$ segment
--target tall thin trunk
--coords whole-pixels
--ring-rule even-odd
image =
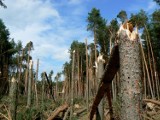
[[[9,91],[10,99],[10,111],[12,120],[16,120],[16,116],[17,106],[17,83],[18,81],[13,77],[12,76],[11,82],[10,93]]]
[[[27,107],[30,108],[31,106],[31,101],[32,87],[32,67],[33,63],[32,65],[32,60],[30,60],[29,67],[29,77],[28,86],[28,90],[27,103]]]
[[[88,50],[87,46],[88,48],[87,42],[87,38],[85,42],[86,42],[86,95],[87,107],[87,111],[89,111],[89,85],[88,72]]]
[[[149,65],[148,65],[150,69],[151,83],[151,84],[153,87],[152,86],[153,90],[153,94],[155,97],[155,91],[156,93],[155,87],[156,89],[155,85],[155,81],[153,75],[153,71],[151,59],[150,51],[149,47],[148,38],[146,36],[147,44],[147,49],[148,53],[147,51],[148,55],[148,58],[147,56],[148,60]]]
[[[146,99],[147,92],[146,89],[147,91],[146,78],[146,72],[144,62],[142,60],[143,73],[143,86],[144,94],[144,98]]]
[[[41,102],[42,110],[44,106],[44,102],[45,90],[44,92],[45,88],[45,73],[42,73],[42,101],[41,99],[42,103]]]
[[[35,88],[36,100],[36,105],[38,108],[38,99],[37,86],[38,77],[39,65],[39,59],[37,59],[37,63],[36,74],[35,84]]]
[[[153,91],[150,78],[149,72],[146,60],[144,53],[144,51],[141,43],[140,45],[141,51],[143,60],[146,68],[148,81],[151,94],[151,97],[154,98]]]
[[[97,63],[97,74],[98,82],[100,83],[101,80],[104,72],[104,58],[103,60],[102,55],[99,55]],[[102,98],[101,102],[100,102],[98,107],[100,115],[101,120],[104,120],[104,99]]]
[[[151,39],[146,25],[144,24],[146,32],[147,32],[148,40],[149,46],[151,51],[151,55],[153,60],[153,73],[155,76],[156,86],[156,90],[158,98],[158,100],[160,96],[159,95],[159,90],[160,92],[158,85],[159,87],[159,79],[157,75],[155,74],[157,74],[156,65],[155,59],[152,46],[151,41]]]
[[[71,109],[70,120],[72,120],[73,112],[73,106],[74,94],[74,90],[73,92],[74,88],[74,71],[75,57],[75,51],[74,49],[72,56],[72,61],[73,59],[72,64],[72,75],[71,88]]]
[[[77,59],[78,65],[78,97],[80,98],[81,97],[80,92],[81,91],[80,86],[80,59],[79,52],[78,50],[77,57],[78,61]]]
[[[18,64],[20,64],[18,77],[18,89],[20,89],[20,85],[22,81],[21,80],[22,67],[22,63],[24,54],[24,50],[22,48],[22,55],[20,61],[20,63]]]
[[[141,97],[142,99],[140,84],[141,86],[141,78],[142,74],[141,69],[141,63],[140,54],[139,39],[137,34],[131,34],[132,38],[133,37],[135,38],[133,39],[127,36],[128,31],[126,30],[122,30],[119,35],[120,38],[119,42],[120,42],[119,46],[120,62],[120,79],[121,83],[120,92],[121,106],[121,114],[120,118],[123,120],[140,120],[141,100],[142,100]]]
[[[27,65],[26,72],[25,85],[25,93],[27,96],[28,89],[27,91],[28,87],[28,80],[29,68],[29,62],[30,58],[29,60],[30,54],[30,44],[28,48],[29,49],[28,54]]]

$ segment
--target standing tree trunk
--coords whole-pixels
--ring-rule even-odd
[[[14,76],[11,80],[11,85],[9,94],[10,96],[10,111],[12,120],[16,120],[16,116],[17,104],[17,80],[15,80]]]
[[[29,44],[28,50],[29,49],[27,63],[26,74],[25,78],[26,76],[25,81],[25,93],[27,96],[28,89],[27,91],[28,87],[28,80],[29,68],[29,64],[30,60],[29,62],[30,58],[30,49],[31,49]]]
[[[44,92],[45,88],[45,73],[43,71],[42,76],[42,100],[40,101],[42,101],[41,105],[43,107],[41,107],[43,111],[44,105],[44,98],[45,90]]]
[[[39,65],[39,59],[37,59],[37,64],[36,75],[35,84],[35,88],[36,100],[36,105],[38,108],[38,99],[37,86],[38,77]]]
[[[99,56],[97,60],[97,69],[96,67],[97,71],[97,76],[99,84],[101,80],[104,72],[104,65],[105,61],[102,57],[104,56],[100,55]],[[104,120],[104,98],[102,98],[101,102],[99,104],[98,108],[101,120]]]
[[[72,63],[72,75],[71,88],[71,109],[70,120],[72,120],[73,112],[73,106],[74,102],[73,104],[74,96],[74,90],[73,92],[74,88],[74,71],[75,57],[75,50],[73,51],[72,60],[73,60]]]
[[[89,85],[88,72],[88,50],[87,45],[88,47],[87,42],[87,38],[86,40],[86,94],[87,108],[87,113],[89,110]]]
[[[28,90],[27,103],[27,107],[30,108],[31,106],[31,98],[32,84],[32,60],[30,60],[29,67],[29,77],[28,86]]]
[[[121,81],[120,92],[121,92],[119,98],[120,96],[121,102],[121,120],[140,120],[140,115],[141,97],[141,87],[140,89],[141,81],[141,67],[140,50],[140,46],[139,42],[138,33],[134,31],[131,33],[128,28],[128,26],[127,25],[127,29],[122,29],[119,34],[119,38],[120,38],[119,42],[120,42],[119,46],[120,62],[120,83]]]

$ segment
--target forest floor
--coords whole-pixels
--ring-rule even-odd
[[[18,99],[17,114],[17,119],[15,120],[46,120],[52,116],[59,107],[64,105],[65,104],[62,99],[55,103],[54,103],[52,99],[48,99],[44,100],[44,102],[42,106],[42,101],[39,101],[37,108],[36,105],[35,101],[32,101],[32,104],[33,103],[31,108],[27,108],[26,105],[26,97],[22,96],[21,95]],[[144,101],[143,106],[143,113],[141,114],[143,118],[146,118],[143,120],[160,120],[160,101],[150,100],[152,101]],[[86,103],[83,99],[78,100],[77,98],[74,102],[74,110],[72,120],[89,120],[89,111],[87,114]],[[6,96],[1,99],[0,100],[0,120],[11,120],[9,106],[9,97]],[[56,116],[54,120],[64,120],[64,118],[66,112],[69,107],[68,105],[67,109],[64,110],[60,112]],[[115,120],[119,120],[118,117],[118,109],[119,109],[116,103],[117,102],[113,102],[113,108],[114,116]],[[105,109],[104,116],[105,114],[104,120],[110,120],[109,110],[107,109],[107,105],[106,103],[105,105]],[[65,120],[69,120],[69,113],[66,115],[68,116]],[[92,105],[91,103],[90,106]],[[107,103],[107,101],[105,102]],[[95,120],[95,116],[94,119]]]

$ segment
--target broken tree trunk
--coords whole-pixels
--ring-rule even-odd
[[[102,55],[99,55],[97,61],[97,66],[96,70],[97,74],[98,82],[100,82],[103,75],[104,70],[104,66],[105,60],[104,60]],[[103,120],[104,120],[104,100],[103,98],[99,104],[98,108],[100,116],[100,119]]]
[[[143,101],[148,102],[150,102],[160,106],[160,101],[155,100],[151,99],[143,99]]]
[[[68,104],[65,104],[57,108],[47,120],[52,120],[61,112],[67,109],[68,108]]]
[[[110,88],[111,83],[113,79],[119,68],[119,56],[118,45],[117,45],[113,47],[110,58],[108,62],[108,64],[107,64],[105,69],[100,83],[99,88],[94,101],[92,105],[91,111],[90,114],[90,120],[92,120],[95,113],[97,109],[97,107],[103,97],[106,92],[107,92],[108,101],[110,109],[111,113],[112,112],[111,103]]]
[[[48,77],[46,72],[44,72],[45,76],[47,80],[48,86],[49,84],[50,93],[54,102],[55,102],[55,101],[52,88],[52,81],[49,81]]]
[[[74,112],[75,117],[76,116],[80,116],[79,115],[87,110],[87,108],[83,108],[83,109],[78,110],[80,111]]]
[[[121,105],[120,116],[121,120],[140,120],[140,113],[141,95],[141,87],[140,89],[141,81],[141,73],[142,75],[141,68],[140,49],[140,44],[139,40],[138,33],[134,31],[133,32],[128,29],[129,26],[127,26],[127,29],[122,28],[119,32],[119,46],[120,64],[120,92],[119,97],[121,101]]]
[[[13,77],[12,76],[11,82],[10,93],[9,91],[10,99],[10,111],[12,120],[16,120],[16,116],[17,106],[17,80]]]
[[[69,107],[66,112],[63,118],[63,120],[67,120],[68,115],[71,109],[70,107]]]
[[[32,64],[33,66],[32,60],[30,60],[29,67],[29,77],[28,86],[28,90],[27,94],[28,92],[27,101],[27,107],[30,108],[31,106],[31,100],[32,88],[32,84],[31,86],[32,82],[32,66],[33,68]]]

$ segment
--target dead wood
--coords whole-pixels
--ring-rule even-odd
[[[66,120],[69,113],[71,109],[70,107],[69,107],[65,114],[63,118],[63,120]]]
[[[57,108],[47,120],[52,120],[61,112],[67,109],[68,108],[68,104],[65,104]]]
[[[55,102],[55,100],[52,92],[53,90],[52,89],[52,85],[49,80],[47,75],[45,71],[44,73],[45,73],[46,80],[47,78],[47,83],[48,83],[51,95],[54,102]]]
[[[75,116],[77,116],[86,111],[88,109],[84,108],[82,109],[81,109],[74,113]]]
[[[120,65],[119,64],[119,54],[118,45],[117,45],[113,47],[110,58],[106,67],[103,75],[101,80],[99,88],[94,101],[92,105],[92,106],[90,114],[90,120],[92,120],[95,113],[98,105],[106,92],[107,92],[107,95],[110,109],[111,111],[111,106],[110,85],[114,77],[118,70]]]
[[[151,99],[143,99],[143,101],[148,102],[155,103],[153,104],[160,105],[160,101],[155,100]]]

